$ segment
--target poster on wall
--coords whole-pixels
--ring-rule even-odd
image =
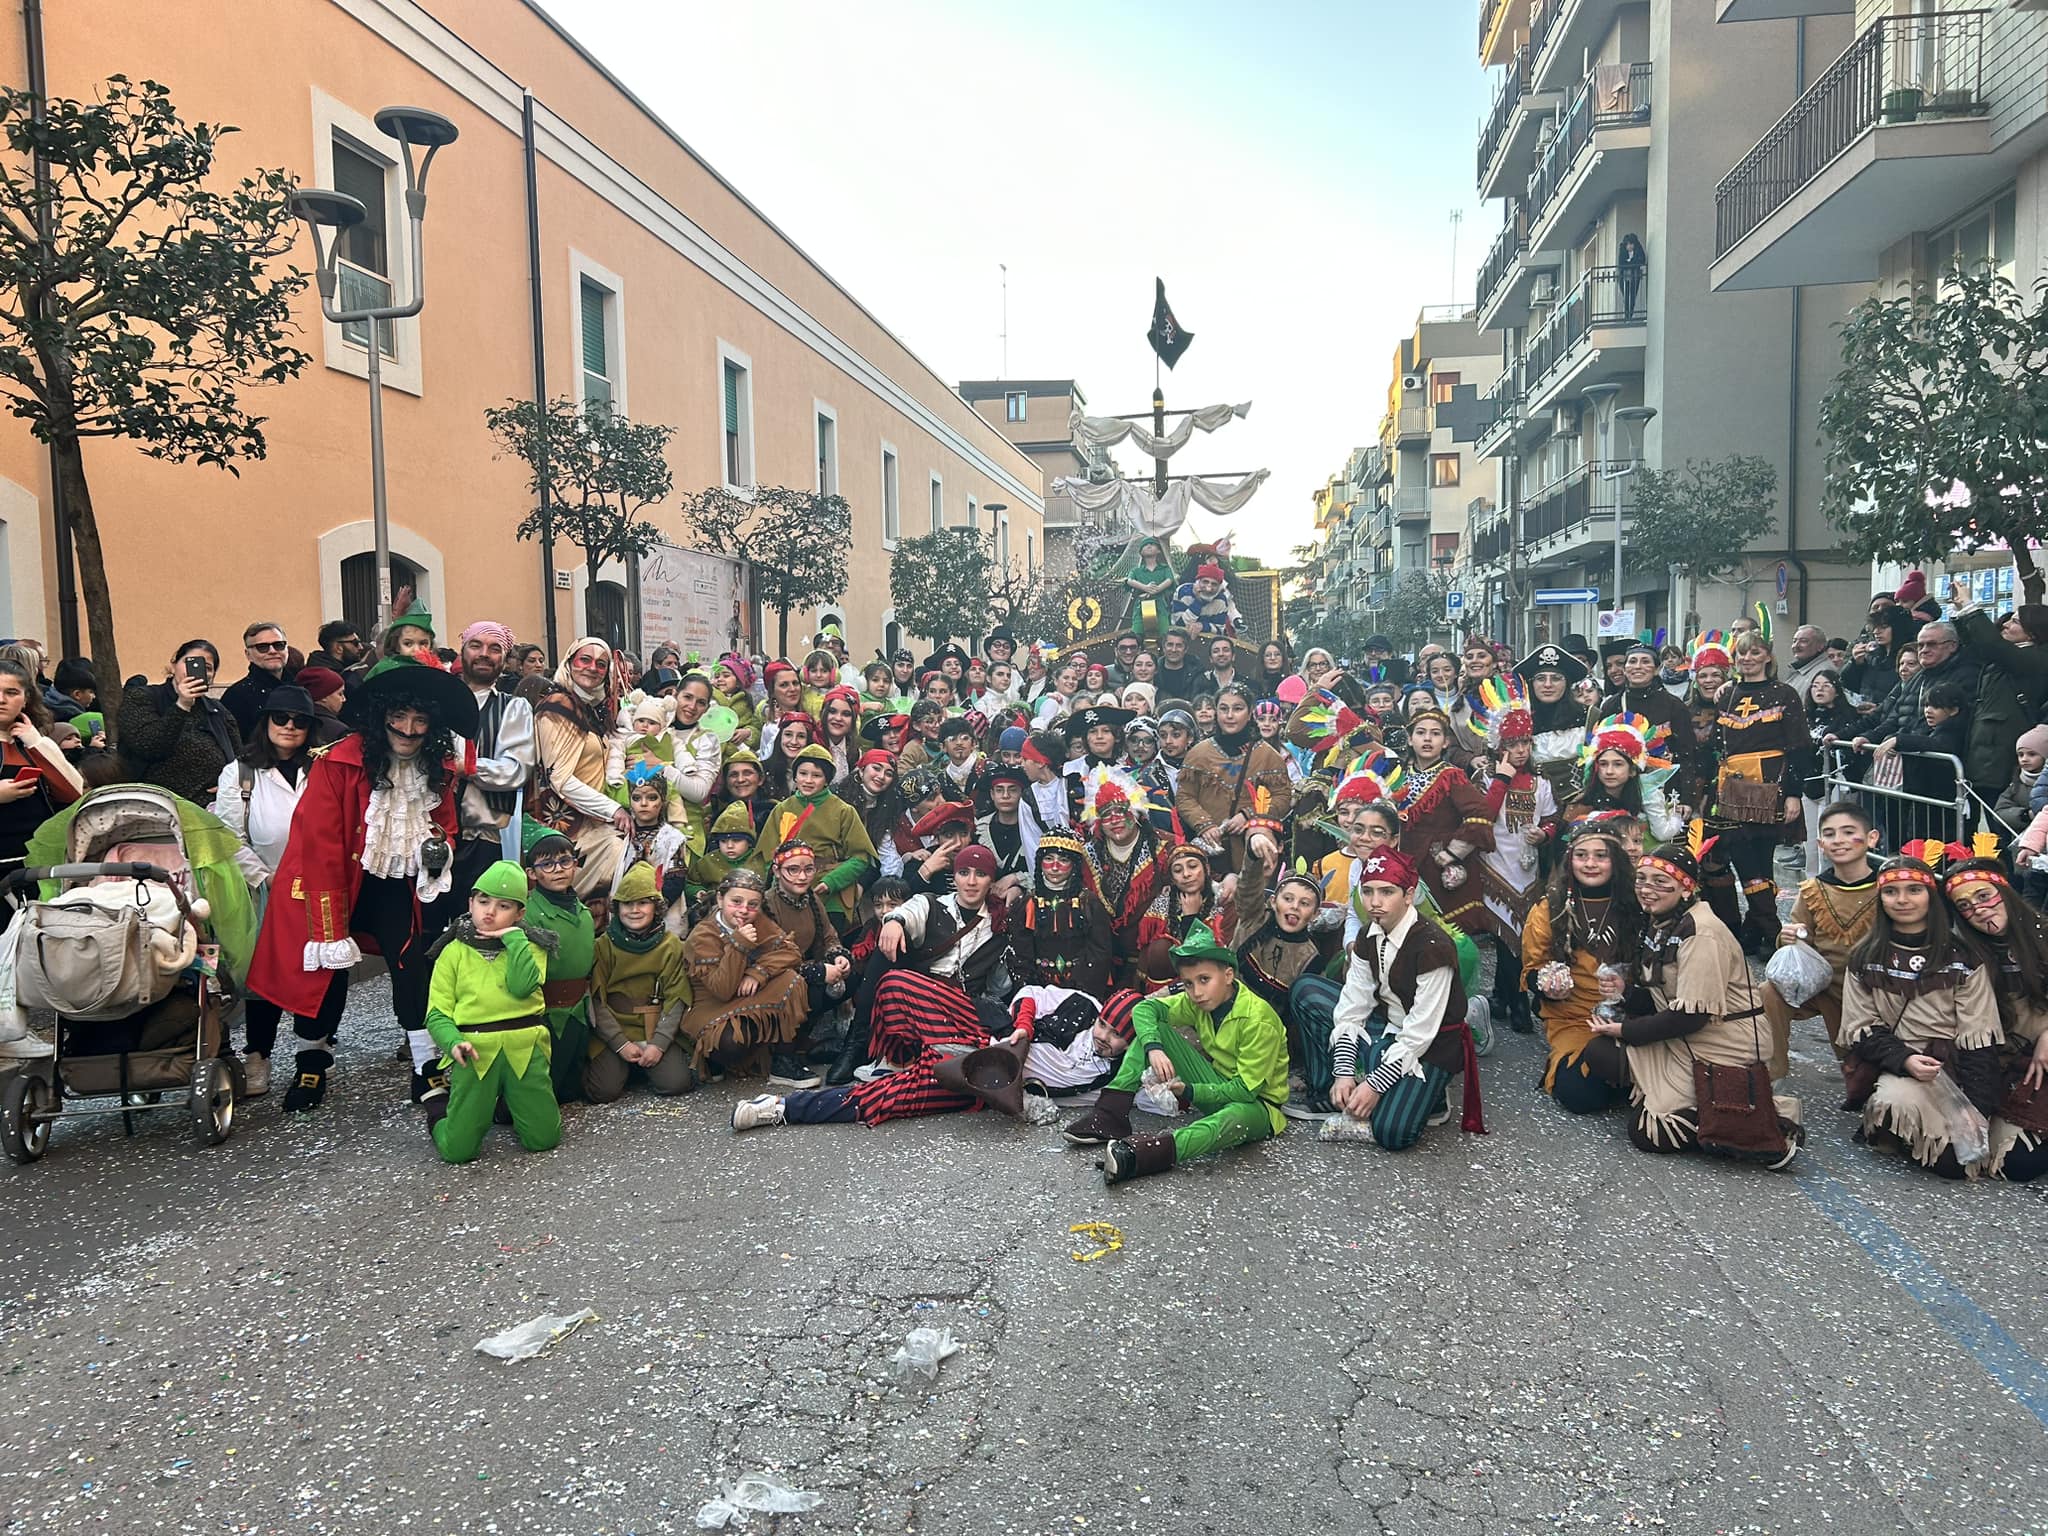
[[[644,651],[664,642],[674,644],[687,656],[693,653],[708,659],[733,648],[743,636],[746,584],[743,563],[722,556],[660,544],[640,564],[640,631]]]

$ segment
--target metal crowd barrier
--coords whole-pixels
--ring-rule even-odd
[[[1845,742],[1822,747],[1824,804],[1840,799],[1854,799],[1869,812],[1882,837],[1881,851],[1893,853],[1907,843],[1922,839],[1967,843],[1977,818],[1970,785],[1962,762],[1953,755],[1904,752],[1895,755],[1908,762],[1948,764],[1956,787],[1952,797],[1938,798],[1907,792],[1903,787],[1878,785],[1865,782],[1876,760],[1870,749],[1858,750]]]

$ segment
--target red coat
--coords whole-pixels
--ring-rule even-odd
[[[313,760],[292,821],[286,848],[271,882],[267,908],[250,968],[249,985],[255,993],[297,1016],[316,1014],[326,994],[331,972],[304,970],[305,944],[338,942],[351,935],[351,915],[364,875],[362,864],[371,781],[363,763],[361,736],[350,735]],[[454,762],[432,819],[453,845],[457,834]]]

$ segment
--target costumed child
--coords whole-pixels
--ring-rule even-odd
[[[762,913],[767,880],[754,869],[746,866],[732,871],[719,886],[715,908],[691,929],[685,944],[693,1003],[680,1028],[692,1045],[691,1064],[701,1078],[718,1078],[728,1065],[749,1075],[765,1075],[771,1054],[792,1045],[807,1013],[807,1000],[796,969],[802,957],[790,937]]]
[[[1589,728],[1580,755],[1585,769],[1583,786],[1562,808],[1567,824],[1592,813],[1618,810],[1645,824],[1652,843],[1664,843],[1680,835],[1686,826],[1664,788],[1676,767],[1669,754],[1668,729],[1635,714],[1621,713],[1606,718]]]
[[[1213,561],[1200,564],[1193,579],[1177,587],[1172,603],[1171,621],[1175,626],[1204,636],[1235,635],[1242,629],[1242,620],[1229,589],[1225,569]]]
[[[1105,1146],[1102,1168],[1106,1185],[1167,1171],[1181,1162],[1280,1134],[1287,1122],[1281,1111],[1289,1090],[1286,1028],[1272,1007],[1239,979],[1237,953],[1218,942],[1206,927],[1197,923],[1186,942],[1172,951],[1182,990],[1145,998],[1133,1008],[1132,1026],[1137,1048],[1128,1050],[1093,1108],[1064,1129],[1069,1144]],[[1184,1110],[1198,1111],[1202,1117],[1167,1134],[1134,1135],[1129,1116],[1147,1066]]]
[[[729,739],[729,744],[756,747],[760,740],[760,716],[751,692],[753,677],[752,663],[734,652],[723,657],[711,674],[714,703],[732,711],[739,724]]]
[[[1869,934],[1878,909],[1877,874],[1870,857],[1878,838],[1869,812],[1856,800],[1841,800],[1826,807],[1818,817],[1817,842],[1829,868],[1802,882],[1759,993],[1771,1030],[1771,1064],[1773,1079],[1781,1079],[1789,1073],[1789,1035],[1793,1018],[1818,1014],[1838,1058],[1846,1054],[1840,1038],[1844,976],[1850,954]],[[1826,986],[1791,1003],[1777,981],[1780,975],[1791,985],[1790,974],[1780,957],[1785,949],[1804,943],[1826,962],[1830,974]]]
[[[1086,831],[1089,878],[1109,914],[1121,982],[1131,982],[1146,946],[1165,934],[1171,887],[1168,866],[1172,844],[1152,826],[1150,796],[1126,774],[1102,769],[1087,783],[1081,823]]]
[[[454,920],[434,946],[426,1023],[448,1074],[448,1092],[424,1101],[430,1134],[444,1162],[460,1164],[475,1159],[500,1103],[505,1105],[522,1146],[533,1152],[550,1150],[560,1141],[561,1120],[550,1071],[552,1042],[544,996],[548,957],[558,942],[552,930],[522,925],[529,891],[521,868],[502,859],[485,869],[469,898],[467,915]]]
[[[1491,932],[1491,915],[1480,897],[1473,854],[1493,848],[1493,813],[1463,772],[1449,761],[1452,725],[1447,714],[1433,704],[1418,710],[1409,720],[1404,775],[1395,792],[1403,823],[1400,850],[1416,865],[1442,919],[1471,935]]]
[[[1484,740],[1492,759],[1492,772],[1483,788],[1493,817],[1494,845],[1480,861],[1480,883],[1483,899],[1494,920],[1497,961],[1492,999],[1493,1012],[1504,1014],[1515,1033],[1532,1033],[1533,1023],[1526,993],[1521,986],[1517,935],[1523,931],[1530,909],[1544,895],[1539,873],[1542,851],[1557,829],[1558,807],[1550,781],[1533,770],[1534,721],[1518,676],[1508,674],[1486,678],[1476,688]]]
[[[558,1102],[569,1102],[582,1096],[583,1071],[590,1039],[587,996],[596,940],[593,915],[573,889],[579,861],[573,843],[557,830],[527,818],[522,825],[523,856],[530,890],[524,919],[529,928],[545,929],[556,936],[557,946],[549,957],[543,996],[551,1035],[550,1072]]]
[[[814,720],[819,717],[825,695],[839,684],[839,661],[831,651],[815,648],[805,658],[802,671],[803,693],[802,711]]]
[[[1990,1152],[1982,1169],[1986,1175],[2024,1184],[2048,1174],[2048,920],[2019,896],[1995,855],[1995,837],[1980,833],[1973,856],[1949,864],[1944,888],[1958,916],[1991,959],[1991,977],[2007,1042],[2002,1061],[2005,1096],[1989,1126]]]
[[[1845,977],[1840,1041],[1847,1048],[1845,1109],[1862,1111],[1861,1140],[1898,1149],[1946,1179],[1974,1178],[1985,1172],[1982,1158],[1962,1163],[1953,1142],[1955,1123],[1935,1085],[1944,1079],[1989,1121],[2006,1098],[2003,1054],[2006,1038],[1990,973],[1973,948],[1953,932],[1938,873],[1946,853],[1942,844],[1930,840],[1910,842],[1877,874],[1878,908],[1870,932],[1852,953]]]
[[[1599,1112],[1626,1100],[1630,1084],[1625,1051],[1618,1039],[1594,1034],[1591,1022],[1604,1004],[1598,974],[1603,965],[1628,970],[1642,939],[1646,922],[1636,893],[1634,867],[1616,826],[1621,813],[1597,812],[1569,826],[1564,854],[1540,898],[1529,910],[1522,930],[1519,973],[1538,994],[1549,1053],[1540,1087],[1573,1115]]]
[[[691,857],[686,874],[686,894],[692,920],[699,918],[716,888],[733,869],[746,865],[753,855],[756,841],[752,818],[745,801],[734,801],[721,811],[712,826],[706,851]]]
[[[400,658],[412,660],[430,666],[439,666],[435,651],[435,631],[433,618],[416,599],[410,607],[385,630],[380,647],[384,659]]]
[[[1112,925],[1107,911],[1085,879],[1085,844],[1066,827],[1046,830],[1038,840],[1031,888],[1009,920],[1011,975],[1023,986],[1073,990],[1099,1000],[1109,995],[1114,952]]]
[[[879,860],[858,812],[829,791],[835,765],[829,750],[812,743],[796,755],[790,772],[793,793],[780,802],[763,825],[751,867],[765,877],[768,855],[795,837],[815,849],[822,872],[818,888],[836,926],[849,926],[855,916],[861,883],[877,870]]]
[[[1289,1056],[1303,1078],[1303,1096],[1310,1113],[1326,1115],[1332,1111],[1328,1096],[1333,1078],[1329,1039],[1341,980],[1326,974],[1342,952],[1343,909],[1324,905],[1320,880],[1299,866],[1274,879],[1267,865],[1254,862],[1241,881],[1236,902],[1240,977],[1281,1016],[1289,1031]],[[1282,1112],[1299,1118],[1291,1099]]]
[[[624,805],[629,787],[627,772],[634,767],[672,769],[676,766],[675,744],[669,730],[674,718],[673,696],[634,692],[621,699],[618,729],[611,739],[606,772],[607,791]]]
[[[1477,1058],[1470,1029],[1458,953],[1450,935],[1415,905],[1420,876],[1413,859],[1395,848],[1381,848],[1358,869],[1357,896],[1372,920],[1352,947],[1346,977],[1334,1010],[1330,1045],[1334,1078],[1328,1097],[1337,1112],[1370,1127],[1372,1140],[1391,1152],[1413,1147],[1427,1125],[1449,1118],[1448,1090],[1453,1077],[1464,1075],[1462,1128],[1484,1133]]]
[[[653,865],[635,862],[619,880],[606,932],[597,940],[591,975],[590,1009],[592,1033],[582,1074],[583,1093],[593,1104],[617,1101],[637,1076],[657,1096],[687,1093],[699,1084],[687,1047],[676,1042],[682,1019],[694,999],[683,944],[662,922],[666,908]]]
[[[627,770],[627,803],[632,825],[621,835],[622,845],[613,882],[614,897],[628,870],[635,864],[648,864],[658,872],[657,880],[665,878],[672,867],[685,870],[688,860],[685,834],[669,820],[670,786],[658,765],[639,761]]]
[[[818,1054],[817,1046],[835,1042],[816,1040],[816,1031],[846,1002],[854,981],[851,959],[816,890],[819,868],[817,853],[800,839],[787,842],[772,855],[769,885],[763,901],[763,914],[785,932],[800,954],[797,976],[803,981],[807,1018],[794,1048],[771,1061],[771,1081],[798,1088],[818,1087],[823,1077],[805,1064],[805,1056]]]

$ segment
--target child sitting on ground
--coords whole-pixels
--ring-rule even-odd
[[[1770,1065],[1774,1081],[1789,1073],[1789,1033],[1793,1017],[1820,1016],[1838,1058],[1846,1055],[1839,1043],[1846,967],[1850,953],[1868,936],[1877,912],[1876,872],[1870,856],[1878,840],[1871,815],[1858,801],[1846,799],[1827,805],[1817,818],[1817,841],[1829,868],[1803,882],[1777,942],[1781,948],[1804,940],[1828,962],[1833,977],[1822,992],[1796,1007],[1788,1003],[1772,980],[1763,981],[1758,998],[1769,1022],[1771,1034]]]
[[[528,896],[527,880],[518,866],[501,859],[480,876],[469,899],[467,916],[457,918],[436,945],[425,1025],[442,1054],[449,1089],[424,1099],[429,1131],[444,1162],[465,1163],[476,1157],[501,1101],[509,1111],[519,1141],[529,1151],[548,1151],[560,1141],[561,1120],[550,1072],[552,1038],[545,1011],[547,957],[559,943],[551,931],[522,925]]]
[[[686,1093],[698,1085],[688,1049],[676,1047],[676,1035],[693,996],[682,943],[661,922],[666,909],[651,865],[636,862],[616,886],[610,923],[595,947],[589,1001],[593,1038],[583,1076],[583,1094],[594,1104],[618,1100],[637,1075],[660,1097]]]

